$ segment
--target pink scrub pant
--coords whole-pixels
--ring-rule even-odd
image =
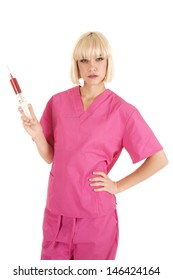
[[[59,216],[52,214],[49,210],[45,209],[43,225],[43,240],[42,247],[41,260],[114,260],[116,255],[118,244],[119,231],[118,230],[118,218],[116,209],[114,212],[98,218],[74,218]]]

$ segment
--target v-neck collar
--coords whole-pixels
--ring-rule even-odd
[[[77,113],[79,117],[91,115],[99,105],[99,104],[103,102],[107,97],[111,93],[109,89],[105,89],[102,93],[99,94],[89,106],[85,111],[84,108],[83,103],[82,101],[80,91],[80,86],[78,86],[73,89],[75,89],[73,93],[74,97],[74,105],[76,109]]]

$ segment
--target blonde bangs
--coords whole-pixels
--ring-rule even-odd
[[[95,57],[99,57],[108,58],[109,54],[108,51],[109,47],[108,46],[108,42],[106,42],[106,38],[100,38],[104,36],[99,34],[97,33],[90,32],[84,36],[81,37],[76,45],[73,53],[73,57],[75,61],[77,61],[83,58],[91,59],[91,58]]]

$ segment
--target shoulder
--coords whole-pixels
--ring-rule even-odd
[[[132,104],[127,101],[111,90],[109,90],[110,92],[110,111],[118,113],[123,117],[123,116],[127,118],[131,116],[135,112],[139,110]]]
[[[75,86],[75,87],[70,88],[61,92],[55,94],[50,98],[54,101],[64,99],[69,98],[69,96],[75,92],[77,92],[79,90],[79,86]]]
[[[71,98],[70,98],[73,94],[79,90],[79,86],[75,86],[75,87],[70,88],[61,92],[55,94],[51,96],[52,97],[48,100],[46,108],[47,107],[53,107],[58,105],[59,107],[62,103],[63,104],[70,101]]]

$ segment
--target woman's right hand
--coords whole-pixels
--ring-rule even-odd
[[[41,132],[42,134],[42,129],[41,125],[37,119],[36,115],[35,114],[31,104],[28,104],[28,108],[31,116],[31,118],[28,118],[24,112],[22,108],[23,107],[19,107],[19,112],[21,113],[21,117],[24,129],[28,132],[27,133],[32,137],[33,141]]]
[[[19,112],[21,113],[21,117],[23,124],[24,128],[34,141],[37,147],[39,153],[44,160],[48,163],[52,163],[54,153],[53,148],[47,141],[44,135],[41,124],[39,122],[30,103],[28,106],[28,107],[31,117],[32,118],[28,118],[21,107],[19,107]]]

